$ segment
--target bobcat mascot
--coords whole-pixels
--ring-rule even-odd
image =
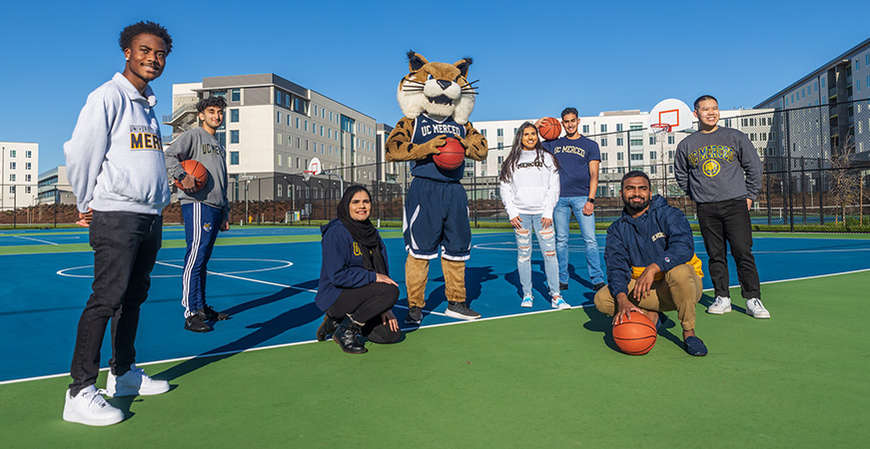
[[[467,80],[468,69],[472,62],[469,57],[452,64],[428,61],[421,55],[411,51],[407,54],[411,71],[399,82],[397,94],[398,101],[404,115],[389,136],[386,143],[386,160],[391,161],[409,161],[413,178],[406,196],[403,218],[403,232],[407,255],[405,270],[409,307],[407,322],[412,324],[421,322],[430,260],[441,254],[441,262],[445,280],[445,292],[448,302],[447,315],[458,319],[477,319],[481,316],[466,305],[465,262],[470,256],[471,231],[469,223],[467,195],[460,182],[464,172],[464,162],[457,169],[447,170],[437,167],[432,158],[446,142],[446,137],[454,137],[464,146],[466,157],[479,161],[485,159],[488,151],[486,139],[467,121],[474,107],[476,90]]]

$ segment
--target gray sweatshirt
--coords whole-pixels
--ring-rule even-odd
[[[761,187],[762,164],[755,148],[745,134],[735,129],[721,127],[711,133],[695,132],[678,143],[674,164],[675,177],[680,187],[696,202],[703,203],[745,198],[756,199]]]
[[[67,172],[80,212],[86,212],[89,207],[98,211],[121,211],[157,215],[169,203],[170,190],[166,172],[159,125],[154,109],[157,100],[150,87],[146,87],[144,97],[121,73],[116,73],[113,78],[90,93],[80,113],[71,139],[63,145],[67,166]]]
[[[221,146],[215,137],[200,127],[196,127],[185,132],[174,141],[165,151],[165,163],[169,177],[175,180],[185,171],[179,162],[191,159],[198,161],[207,169],[209,175],[205,186],[199,191],[189,194],[179,190],[179,197],[182,204],[186,204],[198,201],[213,207],[229,211],[227,196],[227,174],[225,149]]]

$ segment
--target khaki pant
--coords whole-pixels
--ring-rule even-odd
[[[682,264],[666,272],[663,279],[654,281],[647,297],[637,301],[631,294],[636,281],[632,280],[628,283],[629,301],[646,312],[653,311],[664,311],[677,310],[683,330],[695,330],[695,306],[698,302],[702,294],[702,282],[692,266],[687,264]],[[609,286],[605,286],[596,293],[594,300],[597,310],[612,317],[616,310],[616,301],[609,290]]]

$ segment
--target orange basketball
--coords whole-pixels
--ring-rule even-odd
[[[622,352],[631,355],[642,355],[647,353],[654,347],[656,340],[656,330],[651,320],[641,313],[635,311],[630,314],[630,319],[624,320],[619,324],[613,327],[612,331],[614,340],[616,344]]]
[[[542,119],[538,130],[543,139],[548,140],[552,140],[558,138],[562,131],[561,123],[556,118],[550,117],[546,117]]]
[[[443,146],[439,147],[440,153],[433,156],[433,160],[438,167],[445,170],[452,170],[460,167],[465,159],[465,150],[461,143],[456,138],[448,137],[445,144]]]
[[[181,166],[189,176],[193,176],[195,181],[195,186],[193,191],[198,191],[205,185],[208,179],[208,171],[202,164],[195,160],[189,160],[181,161]],[[181,183],[176,180],[175,185],[180,189],[182,188]]]

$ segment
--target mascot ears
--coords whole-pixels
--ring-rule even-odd
[[[428,63],[428,59],[427,61],[426,58],[410,49],[407,54],[409,61],[409,71],[414,72],[418,70]]]
[[[409,72],[415,72],[421,69],[426,64],[428,64],[428,60],[417,52],[410,50],[407,54],[409,61]],[[462,77],[467,77],[469,67],[472,63],[472,58],[468,57],[455,62],[453,65],[459,70]]]

